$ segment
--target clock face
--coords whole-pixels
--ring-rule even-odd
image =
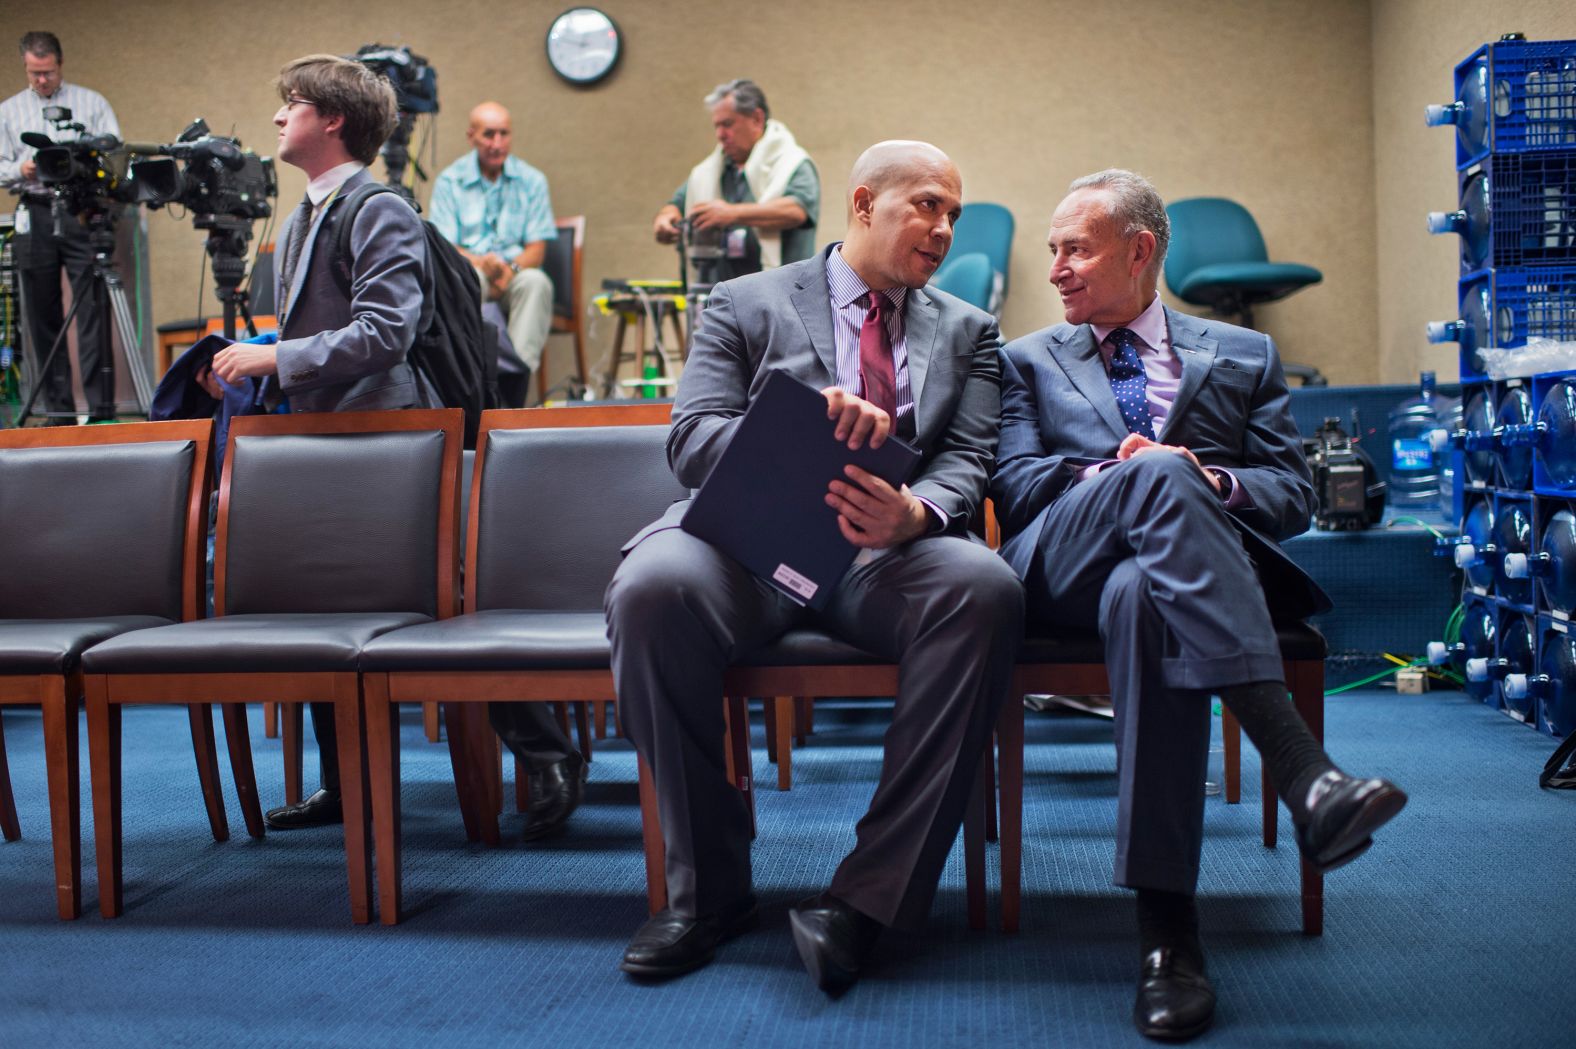
[[[570,82],[583,85],[593,83],[608,75],[616,65],[621,53],[621,37],[618,28],[608,15],[595,8],[577,7],[564,12],[553,22],[547,34],[546,47],[549,60],[555,72]]]

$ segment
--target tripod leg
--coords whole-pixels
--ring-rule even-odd
[[[24,426],[31,413],[33,405],[47,382],[57,356],[66,348],[67,335],[84,299],[84,294],[92,278],[92,269],[84,272],[72,288],[72,307],[63,320],[58,334],[36,373],[32,389],[16,418],[16,427]]]
[[[104,274],[104,286],[111,305],[111,314],[114,331],[124,349],[129,372],[132,379],[139,411],[143,416],[148,413],[153,394],[153,385],[141,343],[135,337],[136,330],[132,317],[125,288],[118,275],[111,271]],[[111,386],[108,397],[113,400],[113,371],[106,370]],[[106,355],[112,347],[106,346]]]

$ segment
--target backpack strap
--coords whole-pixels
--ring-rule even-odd
[[[1560,744],[1546,764],[1539,777],[1539,787],[1546,789],[1576,789],[1576,767],[1565,768],[1566,761],[1576,754],[1576,732],[1571,732]]]
[[[388,193],[404,196],[391,186],[376,182],[369,182],[356,187],[329,217],[332,222],[332,249],[330,271],[340,292],[348,302],[352,298],[351,239],[355,222],[367,200],[376,195]],[[432,318],[432,288],[424,285],[422,310],[418,324],[418,331],[425,330]],[[415,211],[414,203],[407,201]],[[432,279],[430,272],[427,281]]]

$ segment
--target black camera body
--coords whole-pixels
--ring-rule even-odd
[[[22,140],[36,149],[37,177],[67,204],[72,213],[88,210],[98,202],[137,203],[141,190],[122,143],[116,136],[107,134],[88,136],[57,143],[47,136],[32,132],[23,132]]]
[[[414,54],[407,46],[392,46],[374,43],[361,47],[351,58],[386,78],[395,90],[400,112],[415,114],[436,113],[439,109],[435,70],[424,56]]]
[[[155,209],[166,204],[181,204],[194,213],[194,226],[207,229],[227,219],[249,222],[272,215],[272,200],[277,194],[277,180],[272,157],[263,157],[242,148],[239,139],[213,135],[201,117],[186,128],[173,144],[126,144],[125,149],[136,156],[160,158],[135,161],[132,167],[144,194],[137,199]],[[177,169],[176,161],[184,161],[185,169]]]
[[[1379,523],[1383,516],[1386,488],[1370,458],[1341,427],[1338,418],[1327,417],[1313,437],[1303,439],[1304,451],[1313,480],[1317,506],[1315,522],[1318,529],[1340,531],[1363,530]]]

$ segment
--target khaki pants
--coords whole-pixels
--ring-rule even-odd
[[[543,350],[551,325],[553,310],[553,287],[550,279],[540,268],[526,268],[513,276],[504,294],[498,301],[507,318],[508,334],[516,352],[534,374],[539,370]],[[480,270],[476,271],[484,302],[489,289],[487,280]]]

